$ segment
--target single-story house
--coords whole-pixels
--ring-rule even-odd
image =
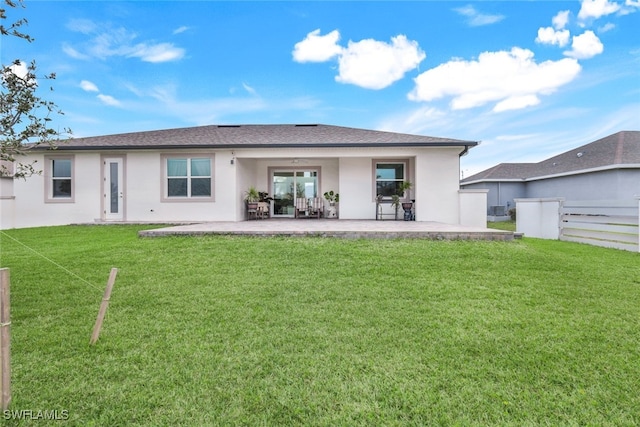
[[[515,206],[514,198],[542,198],[561,197],[571,201],[594,200],[615,200],[630,199],[640,196],[640,131],[621,131],[537,163],[503,163],[461,180],[461,189],[488,189],[487,202],[489,216],[500,216]]]
[[[228,221],[241,221],[247,219],[244,194],[250,186],[267,193],[274,199],[270,206],[270,217],[293,217],[293,198],[298,197],[313,198],[331,190],[339,194],[338,214],[340,219],[376,219],[378,194],[388,203],[392,192],[406,180],[414,186],[402,195],[404,200],[414,199],[414,220],[478,226],[485,226],[486,191],[459,191],[460,157],[478,142],[315,124],[299,125],[215,125],[70,139],[53,150],[43,146],[33,148],[24,161],[36,161],[44,173],[26,179],[0,178],[0,225],[2,229],[77,223],[110,222],[147,222],[162,223]]]

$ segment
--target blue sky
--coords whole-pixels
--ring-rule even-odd
[[[41,73],[55,72],[54,92],[41,95],[56,102],[66,115],[55,119],[55,126],[72,128],[75,137],[213,124],[319,123],[481,141],[461,162],[465,177],[501,162],[537,161],[618,131],[640,129],[640,0],[534,1],[441,1],[377,2],[235,1],[25,1],[25,9],[8,9],[8,21],[24,17],[29,21],[26,31],[36,39],[33,43],[2,37],[1,63],[35,60]]]

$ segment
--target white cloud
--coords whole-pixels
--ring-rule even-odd
[[[273,114],[277,110],[289,110],[298,111],[302,109],[317,110],[317,104],[309,105],[303,105],[299,103],[292,105],[295,101],[284,99],[277,100],[287,105],[281,106],[257,96],[251,96],[244,94],[239,90],[241,87],[251,95],[251,87],[245,83],[237,87],[238,93],[234,96],[210,99],[205,98],[197,99],[182,99],[180,87],[177,83],[166,83],[161,85],[146,87],[138,87],[128,83],[125,87],[139,99],[135,100],[128,100],[123,107],[130,111],[143,112],[159,118],[167,117],[176,118],[182,121],[196,125],[204,125],[219,122],[231,122],[237,120],[232,118],[237,115],[244,116],[253,113],[258,113],[258,116],[264,118],[264,114]],[[247,123],[246,119],[238,120]],[[231,93],[236,92],[232,87]],[[248,121],[255,121],[255,118]]]
[[[557,13],[552,19],[552,23],[555,29],[557,30],[561,30],[565,28],[568,22],[569,18],[570,11],[566,10],[568,11],[562,11]]]
[[[337,29],[324,36],[320,36],[320,30],[315,30],[306,35],[304,40],[295,44],[293,52],[293,59],[297,62],[324,62],[337,57],[339,72],[335,79],[339,82],[351,84],[370,89],[383,89],[403,77],[405,73],[417,67],[426,55],[419,47],[417,42],[408,40],[403,34],[391,38],[391,43],[368,39],[362,40],[357,42],[349,41],[346,48],[338,45],[340,35]]]
[[[615,24],[611,23],[606,23],[606,24],[598,28],[598,32],[600,33],[604,33],[612,30],[616,27]]]
[[[305,39],[295,44],[293,52],[292,52],[294,61],[299,62],[325,62],[338,55],[342,52],[342,48],[337,43],[341,37],[337,29],[323,36],[320,35],[320,28],[308,33]]]
[[[88,19],[75,18],[67,21],[66,27],[70,30],[75,32],[79,32],[85,34],[90,34],[97,30],[97,25],[92,21]]]
[[[135,33],[129,31],[124,28],[119,28],[115,29],[109,29],[94,33],[94,37],[84,44],[86,54],[96,58],[105,59],[111,56],[126,56],[131,50],[131,45],[137,36]]]
[[[63,44],[62,48],[64,53],[65,53],[70,57],[76,59],[83,60],[90,59],[90,56],[83,54],[79,52],[74,48],[70,46],[67,44]]]
[[[420,49],[417,42],[408,40],[403,34],[391,38],[391,44],[370,39],[354,42],[350,41],[347,48],[343,51],[339,58],[339,75],[335,78],[338,82],[351,84],[370,89],[382,89],[403,78],[405,73],[417,67],[426,56]]]
[[[562,47],[566,46],[569,42],[570,34],[569,30],[566,30],[565,28],[569,20],[570,11],[567,10],[558,12],[552,19],[553,27],[540,27],[538,30],[538,34],[535,40],[537,43],[555,45]]]
[[[529,139],[537,137],[538,135],[534,133],[535,134],[520,134],[500,135],[495,138],[495,139],[499,141],[516,141],[525,139]]]
[[[177,91],[177,87],[171,83],[170,85],[156,86],[152,88],[146,93],[139,92],[144,96],[149,96],[163,104],[169,104],[175,102],[176,95]]]
[[[384,117],[375,125],[375,129],[383,131],[417,134],[427,134],[435,136],[440,135],[455,135],[453,128],[453,122],[459,118],[455,112],[450,112],[443,109],[441,110],[431,106],[422,105],[414,109],[409,108],[405,109],[396,110]]]
[[[83,80],[80,82],[80,86],[84,91],[91,92],[99,92],[99,90],[97,86],[92,82],[87,80]]]
[[[125,56],[130,57],[137,57],[146,62],[156,63],[173,61],[178,60],[183,58],[185,54],[185,50],[177,47],[170,43],[163,43],[150,45],[143,43],[134,46],[129,49],[131,51]]]
[[[581,8],[578,14],[578,18],[582,21],[590,19],[597,19],[604,16],[617,12],[621,8],[620,4],[606,0],[582,0]]]
[[[495,112],[500,112],[512,110],[516,110],[523,109],[527,107],[538,105],[540,103],[540,99],[535,94],[528,94],[530,95],[517,96],[513,96],[501,101],[496,104],[493,110]]]
[[[556,31],[551,27],[545,27],[543,28],[539,28],[537,37],[535,41],[538,43],[556,45],[563,47],[567,45],[569,41],[570,36],[570,32],[567,30],[560,30]]]
[[[38,87],[38,82],[36,77],[33,73],[33,70],[30,70],[26,63],[20,61],[7,67],[0,75],[0,79],[4,82],[11,79],[15,76],[24,82],[27,86],[32,87]],[[3,107],[4,110],[4,104]]]
[[[21,61],[17,63],[14,63],[8,67],[9,71],[21,79],[24,79],[28,77],[29,71],[27,65],[23,62]]]
[[[96,97],[106,105],[111,106],[119,106],[121,105],[120,101],[109,95],[99,94]]]
[[[172,34],[176,35],[187,31],[191,28],[187,26],[181,26],[173,31]]]
[[[149,104],[146,99],[137,107],[152,111],[159,115],[167,115],[180,118],[186,122],[201,125],[215,123],[238,114],[246,114],[259,111],[268,111],[275,108],[260,97],[233,97],[212,99],[184,100],[179,98],[179,87],[172,84],[145,89],[136,89],[135,92],[141,94],[143,99],[150,97],[154,101]]]
[[[252,95],[257,95],[257,93],[255,89],[249,85],[243,82],[242,85],[246,92],[247,92]]]
[[[573,38],[571,51],[566,51],[563,53],[567,56],[578,59],[589,59],[603,52],[604,46],[592,30],[587,30],[582,34]]]
[[[504,15],[497,15],[485,14],[478,11],[471,5],[466,6],[454,9],[457,13],[463,16],[467,17],[467,24],[471,26],[481,26],[493,24],[498,22],[504,19]]]
[[[84,20],[76,20],[68,22],[67,27],[74,31],[91,36],[85,43],[75,46],[68,44],[63,45],[63,51],[69,56],[76,59],[88,59],[93,58],[106,59],[113,56],[135,57],[147,62],[156,63],[180,60],[185,56],[185,50],[170,43],[159,43],[148,41],[133,43],[139,37],[135,33],[123,28],[102,28],[93,22]]]
[[[581,67],[575,59],[566,58],[558,61],[547,61],[537,64],[532,51],[514,47],[511,51],[485,52],[480,55],[477,60],[467,61],[456,59],[440,65],[421,74],[415,79],[416,87],[407,97],[414,101],[431,101],[449,96],[453,97],[451,107],[455,110],[472,108],[495,102],[494,112],[525,108],[540,103],[539,96],[553,93],[560,87],[570,82],[579,74]]]

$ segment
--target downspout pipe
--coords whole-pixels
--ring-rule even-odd
[[[471,144],[465,144],[464,147],[463,151],[459,154],[459,157],[466,155],[471,147],[474,147],[480,144],[480,142],[474,142]]]

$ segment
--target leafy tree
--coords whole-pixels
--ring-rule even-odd
[[[55,149],[62,136],[71,134],[70,130],[65,128],[62,132],[51,128],[52,120],[51,116],[55,114],[64,115],[55,103],[41,98],[38,92],[39,86],[35,60],[26,65],[21,59],[16,59],[10,64],[2,64],[2,69],[0,75],[1,88],[0,97],[0,126],[2,133],[0,140],[0,176],[11,176],[22,178],[42,172],[35,168],[35,162],[28,163],[19,159],[33,148],[39,145],[45,144]],[[0,4],[0,38],[16,37],[30,43],[35,40],[21,29],[27,25],[27,20],[23,18],[11,23],[6,23],[7,19],[6,13],[7,7],[16,8],[24,8],[23,0],[0,0],[4,5]],[[55,79],[55,73],[41,77],[45,82]]]

